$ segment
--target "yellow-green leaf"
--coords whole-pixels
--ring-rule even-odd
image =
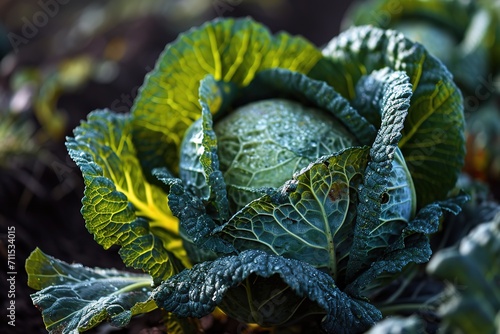
[[[331,40],[323,51],[325,57],[310,71],[310,76],[324,80],[334,87],[337,91],[350,100],[356,98],[356,87],[360,80],[375,71],[386,67],[392,70],[406,72],[413,87],[413,93],[399,144],[415,184],[419,208],[436,200],[442,200],[455,184],[464,162],[465,150],[463,99],[460,91],[455,84],[452,76],[442,63],[434,57],[421,45],[408,40],[399,32],[392,30],[384,30],[368,26],[352,28]]]
[[[86,331],[105,321],[111,322],[114,326],[123,327],[128,324],[132,316],[149,312],[157,308],[155,302],[149,298],[152,290],[152,279],[150,275],[124,272],[113,269],[90,268],[77,264],[69,264],[45,254],[37,247],[26,260],[26,271],[28,275],[28,285],[38,291],[31,296],[34,305],[41,311],[46,328],[51,334],[66,334]]]
[[[179,158],[178,150],[186,128],[201,116],[201,107],[198,101],[198,90],[201,80],[208,74],[212,75],[216,81],[230,82],[241,87],[249,84],[257,72],[266,69],[280,67],[303,73],[307,73],[322,56],[320,51],[305,39],[282,33],[273,36],[267,28],[249,19],[226,19],[212,21],[179,36],[176,41],[168,45],[158,61],[155,68],[147,77],[132,108],[134,131],[134,139],[142,164],[149,169],[166,166],[173,171],[177,171]],[[211,106],[211,112],[216,113],[220,106]]]
[[[171,214],[167,201],[167,197],[161,188],[148,182],[143,173],[132,142],[130,117],[111,113],[105,110],[90,113],[87,120],[74,130],[75,137],[67,140],[67,147],[70,154],[82,171],[85,183],[82,213],[89,231],[94,234],[95,240],[106,249],[114,245],[121,245],[120,254],[127,265],[145,270],[157,280],[165,279],[189,264],[178,233],[178,220]]]

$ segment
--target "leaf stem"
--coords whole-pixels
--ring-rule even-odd
[[[150,278],[141,278],[136,281],[136,282],[126,286],[112,293],[111,295],[116,295],[140,289],[146,287],[151,289],[153,282],[154,281]]]
[[[142,200],[138,198],[134,192],[119,186],[120,185],[115,184],[117,191],[123,193],[136,210],[136,215],[148,218],[151,226],[158,226],[163,228],[175,235],[178,235],[178,223],[177,218],[159,209],[152,200],[151,185],[145,182],[144,185],[144,190],[147,197],[146,199],[146,203]]]
[[[404,291],[409,285],[411,283],[417,272],[415,271],[410,271],[398,288],[386,301],[387,305],[395,301]]]

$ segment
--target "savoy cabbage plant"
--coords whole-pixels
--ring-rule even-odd
[[[249,19],[218,19],[186,32],[165,48],[154,69],[147,76],[130,114],[117,114],[110,110],[94,110],[67,141],[68,152],[81,170],[85,184],[82,213],[88,229],[105,249],[116,245],[126,266],[143,270],[144,275],[63,263],[36,249],[26,262],[30,286],[40,291],[31,295],[50,333],[68,333],[87,330],[104,321],[124,327],[132,316],[160,307],[171,315],[173,332],[189,332],[186,317],[200,318],[218,308],[239,321],[267,326],[286,326],[305,321],[319,323],[324,331],[334,333],[362,333],[383,318],[382,312],[370,300],[370,291],[388,283],[410,263],[426,263],[431,255],[428,236],[438,230],[444,212],[458,213],[466,195],[447,197],[454,186],[464,160],[464,122],[462,97],[445,66],[422,47],[397,32],[365,26],[349,29],[320,50],[303,38],[283,33],[272,35],[267,28]]]

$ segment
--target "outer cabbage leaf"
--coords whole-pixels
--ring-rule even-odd
[[[351,246],[357,199],[357,189],[362,181],[364,171],[368,162],[369,147],[348,149],[328,158],[323,158],[298,174],[275,193],[264,196],[250,203],[231,218],[218,235],[239,250],[252,249],[260,249],[269,253],[304,261],[329,273],[339,283],[340,270],[345,269]]]
[[[152,290],[152,279],[150,275],[128,273],[110,269],[88,268],[78,264],[69,264],[47,255],[37,248],[29,257],[26,262],[26,270],[28,274],[28,285],[39,291],[31,295],[34,305],[41,310],[44,322],[48,331],[52,333],[73,333],[87,330],[104,321],[108,321],[115,326],[123,327],[128,324],[132,316],[149,312],[157,308],[156,304],[149,298]]]
[[[189,130],[192,131],[201,130],[201,136],[195,136],[189,144],[192,146],[192,150],[183,149],[181,159],[181,178],[187,182],[187,186],[197,195],[213,207],[216,215],[215,219],[219,221],[226,221],[229,217],[229,204],[227,196],[226,186],[223,175],[219,168],[219,158],[217,154],[217,138],[214,131],[211,111],[215,106],[218,107],[221,100],[229,100],[224,97],[220,87],[212,76],[208,75],[200,84],[200,103],[202,107],[201,118],[197,121],[198,125]],[[198,181],[200,175],[204,175],[204,180]],[[201,151],[201,155],[197,154]]]
[[[442,200],[453,186],[463,165],[465,151],[463,103],[461,94],[454,83],[451,75],[441,62],[429,54],[420,44],[411,42],[400,33],[390,30],[383,30],[368,26],[350,28],[332,40],[323,50],[325,58],[319,61],[308,75],[326,81],[345,97],[352,101],[356,96],[356,86],[361,77],[375,70],[388,67],[396,71],[406,72],[413,87],[413,94],[399,145],[415,183],[419,208],[436,200]]]
[[[152,297],[160,307],[182,316],[201,317],[213,311],[216,306],[222,302],[227,292],[241,284],[252,274],[266,278],[276,274],[288,285],[295,295],[306,298],[318,304],[326,314],[323,320],[323,327],[327,332],[342,333],[353,333],[365,330],[382,318],[380,312],[372,305],[364,301],[351,298],[337,288],[332,278],[324,273],[303,262],[269,254],[256,250],[247,250],[236,256],[221,257],[212,262],[208,261],[194,266],[189,270],[184,271],[164,282],[153,292]],[[278,307],[286,309],[283,304]],[[255,309],[260,309],[256,304]],[[293,313],[293,309],[287,311]]]
[[[355,277],[351,283],[346,287],[345,291],[351,295],[359,297],[366,295],[365,291],[370,289],[376,279],[382,276],[383,272],[393,274],[401,271],[404,267],[410,263],[425,263],[429,261],[432,253],[430,246],[428,235],[432,234],[438,231],[442,219],[445,212],[456,215],[461,211],[461,207],[468,199],[468,195],[462,194],[456,197],[440,202],[433,203],[420,210],[415,218],[409,222],[400,235],[375,261],[371,263],[368,269]]]
[[[357,208],[356,226],[354,232],[354,237],[347,270],[348,280],[356,277],[359,270],[367,267],[371,262],[379,257],[395,238],[400,236],[406,222],[402,220],[384,220],[382,216],[382,205],[388,195],[388,190],[390,175],[392,168],[392,162],[397,151],[397,145],[401,137],[401,133],[412,93],[408,78],[403,72],[393,72],[388,74],[390,78],[380,101],[380,108],[382,112],[382,119],[381,126],[370,151],[371,160],[368,164],[364,174],[364,180],[359,190],[359,204]],[[394,205],[402,205],[395,201]]]
[[[171,213],[167,203],[166,195],[161,188],[145,180],[132,143],[130,117],[122,115],[114,114],[108,111],[95,111],[88,115],[88,120],[74,130],[75,138],[68,138],[66,144],[70,155],[82,171],[85,184],[82,213],[88,230],[93,233],[96,241],[106,249],[114,245],[121,245],[120,254],[125,264],[146,271],[158,281],[165,279],[189,264],[186,253],[182,248],[182,242],[178,234],[178,221]]]
[[[182,180],[174,177],[164,168],[158,168],[153,170],[153,175],[157,177],[166,187],[168,193],[169,205],[174,215],[180,219],[180,234],[184,241],[184,247],[187,251],[191,260],[195,262],[203,261],[216,255],[214,252],[220,252],[224,254],[231,253],[235,251],[233,247],[219,238],[214,238],[213,233],[218,225],[214,220],[207,212],[205,205],[202,200],[188,191],[185,186]]]
[[[428,273],[435,277],[451,282],[454,286],[444,293],[438,312],[442,318],[443,330],[456,331],[467,333],[497,333],[500,328],[500,288],[499,284],[500,278],[500,214],[497,214],[493,221],[481,224],[472,230],[469,235],[462,239],[457,248],[450,248],[441,250],[436,253],[427,266]]]
[[[259,70],[280,67],[303,73],[307,73],[322,56],[320,51],[304,39],[283,33],[273,36],[267,28],[249,19],[217,19],[180,35],[176,41],[168,45],[160,57],[155,68],[147,77],[140,91],[132,109],[134,128],[134,142],[137,147],[142,164],[148,169],[165,166],[176,173],[179,160],[179,147],[185,131],[200,115],[201,107],[198,101],[198,89],[200,82],[207,74],[211,74],[217,81],[231,82],[239,86],[247,86]],[[217,112],[218,108],[214,106],[211,112]]]

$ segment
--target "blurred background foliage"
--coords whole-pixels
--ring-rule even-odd
[[[304,36],[320,47],[350,25],[370,24],[384,28],[399,29],[409,37],[422,43],[448,66],[463,92],[467,119],[467,156],[464,174],[457,187],[465,188],[473,195],[463,214],[447,224],[434,240],[435,250],[453,246],[477,224],[491,220],[500,209],[494,200],[500,197],[500,0],[443,0],[439,1],[407,0],[330,1],[280,0],[144,0],[140,1],[108,0],[75,1],[67,0],[0,0],[0,252],[2,259],[7,258],[5,243],[7,226],[16,226],[16,263],[19,268],[17,305],[18,333],[44,333],[41,316],[31,303],[23,268],[25,259],[36,246],[62,260],[91,266],[125,268],[115,251],[104,252],[86,230],[80,212],[83,183],[80,172],[68,156],[64,144],[65,139],[89,112],[98,108],[108,108],[121,113],[128,112],[140,86],[166,44],[174,40],[179,33],[213,18],[250,16],[266,25],[274,32],[283,30]],[[373,298],[396,292],[398,298],[427,299],[442,288],[421,271],[413,271],[411,279],[402,279]],[[147,316],[134,319],[129,328],[118,331],[106,325],[101,326],[89,333],[138,333],[145,328],[154,334],[163,315],[158,311]],[[203,320],[203,325],[214,333],[225,331],[235,332],[239,325],[216,314]],[[0,274],[0,285],[6,283],[3,270]],[[256,332],[261,329],[248,327],[247,332]]]
[[[500,194],[500,0],[444,0],[438,1],[416,0],[357,0],[349,8],[342,20],[342,29],[355,25],[369,24],[386,29],[396,29],[404,33],[407,37],[423,44],[431,53],[442,61],[452,73],[456,82],[462,90],[467,121],[467,152],[465,171],[474,177],[490,184],[492,190],[498,198]]]

